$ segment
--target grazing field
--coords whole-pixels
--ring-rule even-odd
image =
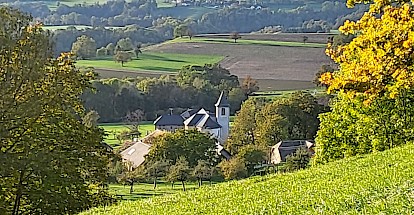
[[[315,74],[323,64],[331,64],[331,60],[325,54],[325,44],[318,44],[319,47],[303,47],[307,45],[299,42],[286,42],[286,43],[271,41],[265,41],[257,39],[251,41],[256,42],[261,42],[261,45],[253,44],[236,44],[229,42],[231,40],[223,40],[227,42],[219,42],[207,43],[203,37],[204,42],[193,42],[186,38],[182,38],[178,40],[188,40],[184,42],[169,42],[146,48],[153,52],[195,54],[220,55],[226,57],[219,63],[224,67],[230,70],[230,72],[236,75],[240,78],[244,78],[249,75],[258,80],[268,80],[289,81],[292,86],[284,89],[304,89],[308,88],[314,78]],[[272,45],[267,45],[270,43],[278,43],[278,46]],[[293,45],[297,45],[293,47],[285,45]],[[321,35],[322,38],[327,35]],[[210,38],[213,40],[218,38]],[[261,89],[265,89],[262,85]],[[307,85],[302,87],[300,85]],[[277,86],[272,87],[277,88]]]
[[[181,38],[144,48],[140,59],[126,63],[124,67],[110,59],[86,61],[78,61],[77,66],[94,66],[100,77],[105,78],[115,77],[119,78],[143,76],[158,77],[164,74],[174,75],[177,70],[187,64],[200,65],[219,62],[221,66],[228,69],[242,80],[249,75],[256,79],[261,91],[299,90],[316,88],[312,82],[316,73],[323,64],[332,64],[331,60],[325,54],[325,45],[322,41],[326,41],[331,34],[246,34],[236,44],[224,34],[208,35],[199,35],[191,40],[187,37]],[[307,44],[302,41],[305,35],[309,38]]]
[[[129,62],[124,63],[123,68],[120,63],[115,62],[112,58],[91,60],[80,60],[76,62],[76,65],[80,67],[89,67],[111,69],[119,69],[133,71],[145,71],[168,72],[176,72],[184,66],[187,65],[202,65],[207,64],[216,63],[223,59],[223,57],[218,55],[204,55],[202,54],[196,55],[181,53],[175,53],[145,52],[142,54],[140,54],[138,59],[134,58]]]
[[[133,193],[130,193],[130,185],[112,184],[109,185],[109,192],[115,195],[118,199],[123,200],[136,200],[153,197],[158,196],[183,192],[181,183],[176,182],[173,188],[170,183],[162,181],[158,181],[156,189],[154,189],[154,183],[135,183],[133,189]],[[198,189],[198,182],[186,182],[185,184],[186,190],[193,190]],[[217,182],[209,182],[203,182],[202,187],[210,187]]]
[[[173,43],[183,43],[187,42],[196,43],[217,43],[222,44],[245,45],[254,45],[273,46],[296,47],[320,48],[326,48],[326,44],[305,42],[307,43],[300,42],[286,41],[263,40],[247,39],[238,39],[235,44],[234,39],[226,38],[214,38],[200,37],[196,37],[191,39],[187,38],[178,38],[167,42],[166,44]]]
[[[248,40],[261,40],[268,41],[291,42],[297,42],[303,44],[303,39],[305,35],[308,38],[306,43],[317,43],[326,45],[328,38],[333,36],[337,34],[337,32],[330,33],[276,33],[272,34],[254,33],[240,33],[241,39]],[[201,34],[194,37],[201,38],[212,38],[229,39],[229,34]]]
[[[118,136],[121,132],[129,130],[128,125],[124,124],[114,123],[104,123],[99,125],[99,127],[103,128],[106,134],[104,141],[105,142],[115,148],[116,148],[120,146],[120,141],[116,138],[117,134]],[[143,137],[149,133],[155,130],[155,125],[154,127],[153,122],[147,121],[146,122],[142,122],[140,126],[139,125],[139,130],[141,133],[141,137]]]
[[[142,215],[151,214],[181,215],[186,214],[330,214],[412,214],[414,207],[414,153],[414,144],[408,142],[408,145],[383,152],[359,157],[354,157],[292,173],[271,175],[262,177],[254,177],[249,179],[218,184],[213,187],[204,187],[195,191],[186,192],[134,201],[125,201],[113,206],[93,209],[80,214],[86,215],[91,214],[97,215],[104,214],[138,214]]]

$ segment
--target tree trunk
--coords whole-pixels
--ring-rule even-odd
[[[184,181],[182,181],[183,191],[187,190],[185,189],[185,185]]]
[[[200,178],[199,180],[198,187],[201,187],[202,183],[202,179]]]
[[[12,215],[17,215],[19,214],[20,206],[20,202],[22,195],[22,186],[24,174],[24,170],[21,170],[20,173],[19,179],[19,183],[17,185],[16,195],[14,203]]]
[[[174,188],[174,180],[171,184],[172,188],[173,190]]]
[[[133,192],[133,189],[134,183],[133,180],[130,184],[130,194],[134,193]]]
[[[124,62],[122,60],[121,62],[121,67],[125,66],[124,65]]]
[[[156,184],[157,178],[154,178],[154,188],[152,189],[156,189],[157,183]]]

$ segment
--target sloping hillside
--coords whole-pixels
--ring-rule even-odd
[[[260,177],[220,184],[211,188],[207,187],[196,191],[186,192],[175,195],[170,195],[133,202],[123,202],[116,206],[95,209],[82,214],[166,214],[171,215],[178,214],[412,214],[414,210],[414,144],[359,158],[347,159],[321,166],[294,173]]]

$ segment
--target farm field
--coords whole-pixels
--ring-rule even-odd
[[[150,182],[148,183],[138,183],[134,184],[134,192],[130,193],[130,185],[114,184],[109,184],[109,192],[114,195],[121,200],[136,200],[148,198],[170,194],[173,194],[183,192],[181,183],[176,182],[173,188],[170,183],[162,181],[157,181],[157,187],[158,188],[154,189],[154,184]],[[186,191],[195,190],[199,188],[197,182],[185,182]],[[210,187],[218,182],[211,182],[204,181],[201,187]]]
[[[117,69],[135,71],[147,71],[168,72],[176,72],[184,66],[187,65],[201,65],[219,62],[224,57],[217,55],[204,55],[202,54],[196,55],[181,53],[175,53],[145,52],[142,54],[140,54],[138,59],[134,58],[132,61],[124,63],[123,68],[120,63],[116,63],[112,58],[91,60],[78,60],[76,63],[77,66],[82,67],[89,67],[111,69]]]
[[[105,142],[115,148],[119,147],[120,143],[116,136],[117,135],[124,131],[127,131],[128,129],[127,125],[118,123],[102,123],[104,124],[99,124],[99,127],[103,128],[107,136],[105,136],[104,142]],[[139,127],[139,131],[141,132],[141,137],[144,137],[146,134],[151,132],[155,130],[155,128],[152,121],[146,121],[144,123],[143,121]]]
[[[195,191],[183,192],[135,201],[125,201],[113,206],[93,209],[80,214],[86,215],[91,214],[97,215],[104,214],[166,214],[171,215],[180,214],[410,214],[414,209],[413,187],[414,183],[414,144],[408,142],[408,145],[379,153],[346,159],[315,167],[293,173],[277,174],[218,184],[213,187],[204,187]]]
[[[226,57],[219,63],[224,67],[230,70],[231,73],[237,75],[241,80],[249,75],[257,80],[262,91],[279,90],[307,89],[316,87],[312,83],[314,76],[323,64],[331,64],[331,60],[325,54],[325,45],[321,44],[316,44],[320,47],[304,47],[303,42],[286,41],[290,34],[277,34],[273,40],[268,40],[270,36],[266,34],[266,42],[259,35],[257,39],[253,35],[249,35],[253,42],[262,43],[261,45],[253,44],[248,44],[232,43],[230,39],[223,39],[223,42],[207,42],[202,37],[203,42],[193,42],[186,38],[181,38],[177,41],[167,42],[162,44],[149,47],[146,49],[154,52],[194,54],[192,55],[203,54],[211,55],[214,54]],[[317,35],[313,35],[315,42],[317,36],[326,41],[328,36],[324,34]],[[279,42],[274,40],[282,37],[284,41]],[[212,36],[211,40],[217,40],[217,37]],[[286,45],[295,45],[293,48]],[[298,39],[302,36],[295,36]],[[272,43],[277,45],[267,45]]]
[[[238,39],[236,43],[234,43],[234,40],[229,38],[212,38],[200,37],[196,37],[189,40],[189,38],[178,38],[167,42],[167,44],[172,43],[183,43],[187,42],[198,43],[217,43],[222,44],[245,45],[256,45],[273,46],[296,47],[320,48],[325,48],[327,44],[305,42],[307,43],[300,42],[288,41],[263,40],[247,39]]]
[[[262,40],[269,41],[290,42],[297,42],[303,45],[303,37],[305,36],[308,38],[306,43],[317,43],[326,45],[328,38],[337,34],[338,32],[334,31],[330,33],[276,33],[272,34],[252,33],[240,33],[241,39],[248,40]],[[201,34],[194,37],[197,38],[216,38],[225,39],[231,41],[229,38],[229,34]]]
[[[119,78],[143,76],[158,77],[164,74],[172,75],[184,65],[201,65],[218,62],[225,68],[229,69],[231,73],[236,75],[242,80],[249,75],[256,79],[261,91],[299,90],[316,88],[312,82],[316,73],[323,64],[332,64],[330,59],[325,54],[325,45],[319,42],[326,41],[329,34],[280,34],[271,35],[263,34],[259,35],[255,34],[242,35],[243,39],[234,44],[226,35],[221,34],[213,35],[201,35],[190,40],[186,37],[147,47],[143,49],[143,53],[138,60],[134,60],[121,67],[120,63],[115,63],[111,58],[100,60],[83,60],[76,62],[79,67],[94,67],[101,78],[109,78],[114,77]],[[304,35],[309,35],[308,43],[300,42]]]

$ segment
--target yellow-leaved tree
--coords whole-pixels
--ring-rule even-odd
[[[352,34],[356,36],[350,43],[336,47],[329,44],[326,52],[339,66],[339,70],[334,72],[326,73],[321,76],[320,81],[328,86],[328,93],[337,93],[337,97],[332,107],[332,112],[320,115],[321,125],[316,138],[317,146],[315,162],[325,162],[349,156],[383,150],[405,143],[413,139],[414,115],[412,107],[414,82],[414,6],[408,1],[392,1],[388,0],[360,1],[348,0],[347,4],[352,7],[357,3],[370,3],[369,11],[365,13],[361,19],[356,22],[346,21],[339,31],[345,34]]]

